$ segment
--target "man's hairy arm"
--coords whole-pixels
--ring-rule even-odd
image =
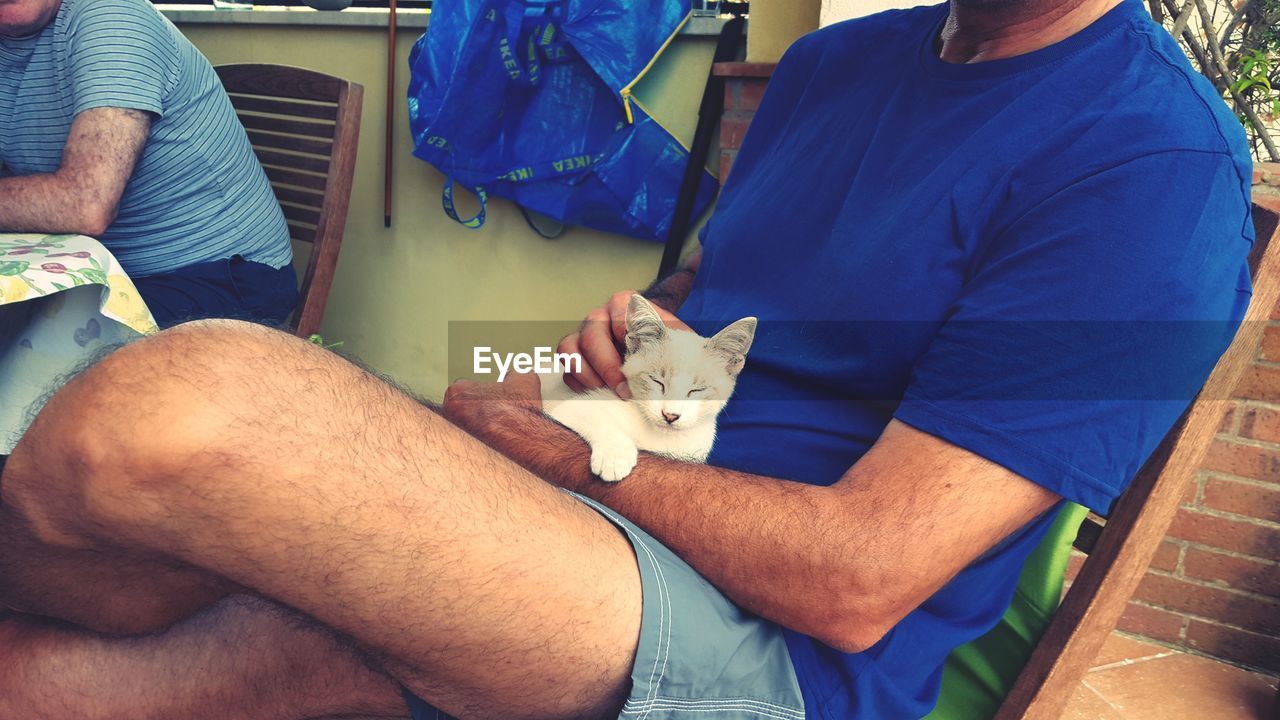
[[[121,197],[139,159],[149,134],[151,119],[145,111],[116,108],[96,108],[79,113],[72,123],[58,170],[49,173],[0,179],[0,231],[76,233],[99,237],[115,219]]]
[[[667,311],[674,314],[691,292],[696,273],[701,260],[702,250],[698,249],[691,254],[678,268],[654,283],[641,294],[654,304]]]
[[[874,447],[831,487],[814,486],[645,455],[625,481],[613,484],[597,481],[589,472],[589,449],[575,434],[543,417],[533,405],[479,400],[469,409],[447,394],[445,412],[484,440],[543,478],[602,501],[652,533],[740,606],[843,651],[858,651],[873,645],[898,621],[994,544],[1053,506],[1058,496],[972,453],[894,420]]]

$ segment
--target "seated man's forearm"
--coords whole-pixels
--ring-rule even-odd
[[[56,173],[50,173],[0,179],[0,231],[38,233],[71,233],[95,236],[101,235],[114,218],[113,214],[94,212],[92,204],[75,201],[75,186]]]
[[[982,553],[1053,506],[1060,498],[1043,488],[972,453],[899,422],[893,422],[869,452],[830,487],[793,482],[743,472],[644,455],[625,481],[601,483],[589,471],[589,449],[577,436],[529,407],[493,407],[504,414],[502,422],[488,424],[495,436],[480,438],[545,479],[603,502],[648,531],[675,552],[735,603],[761,616],[848,653],[865,650]]]
[[[0,179],[0,232],[77,233],[96,237],[102,235],[114,220],[125,188],[141,155],[151,124],[150,115],[138,110],[105,107],[87,110],[77,115],[71,126],[60,165],[56,171]]]
[[[869,632],[864,643],[879,638],[877,619],[848,613],[842,599],[854,596],[867,601],[867,589],[851,591],[852,558],[839,555],[845,543],[823,544],[851,527],[832,488],[800,484],[699,464],[686,463],[646,454],[623,483],[602,483],[590,473],[590,450],[578,436],[533,409],[495,406],[492,411],[505,413],[504,422],[488,424],[495,435],[480,438],[546,480],[604,503],[653,533],[734,602],[763,617],[836,646],[849,646],[844,629],[850,625]]]

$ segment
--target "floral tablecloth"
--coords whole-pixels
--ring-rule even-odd
[[[65,376],[106,349],[158,328],[133,284],[107,249],[94,239],[76,235],[0,234],[0,454],[9,453],[45,398]]]

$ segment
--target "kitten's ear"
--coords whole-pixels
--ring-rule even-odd
[[[626,350],[628,354],[635,352],[638,348],[647,343],[662,340],[666,335],[666,327],[659,315],[649,302],[639,294],[633,294],[630,299],[626,321]]]
[[[726,370],[732,375],[738,375],[745,363],[745,357],[752,344],[758,320],[754,317],[747,317],[734,322],[719,332],[708,341],[708,346],[715,352],[726,359]]]

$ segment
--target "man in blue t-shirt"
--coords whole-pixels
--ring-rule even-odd
[[[779,65],[693,263],[646,292],[673,321],[711,330],[750,314],[760,325],[707,466],[644,456],[621,484],[594,480],[582,440],[540,415],[536,384],[521,376],[499,385],[454,384],[439,417],[340,360],[258,329],[188,326],[120,350],[54,395],[8,462],[0,535],[0,601],[106,632],[151,635],[119,643],[12,619],[0,624],[0,656],[20,669],[0,679],[0,717],[298,717],[397,710],[402,689],[414,717],[599,717],[696,719],[916,718],[934,706],[946,655],[992,628],[1008,605],[1023,562],[1066,500],[1105,513],[1190,400],[1227,344],[1249,301],[1249,162],[1241,127],[1137,0],[960,1],[837,24],[799,40]],[[628,393],[617,356],[624,293],[596,312],[560,346],[588,359],[571,384]],[[203,678],[194,684],[172,668],[196,666]]]
[[[162,326],[197,317],[242,317],[280,322],[286,319],[297,300],[289,237],[282,212],[230,103],[208,61],[146,0],[8,0],[0,3],[0,232],[79,233],[97,238],[117,257]]]

